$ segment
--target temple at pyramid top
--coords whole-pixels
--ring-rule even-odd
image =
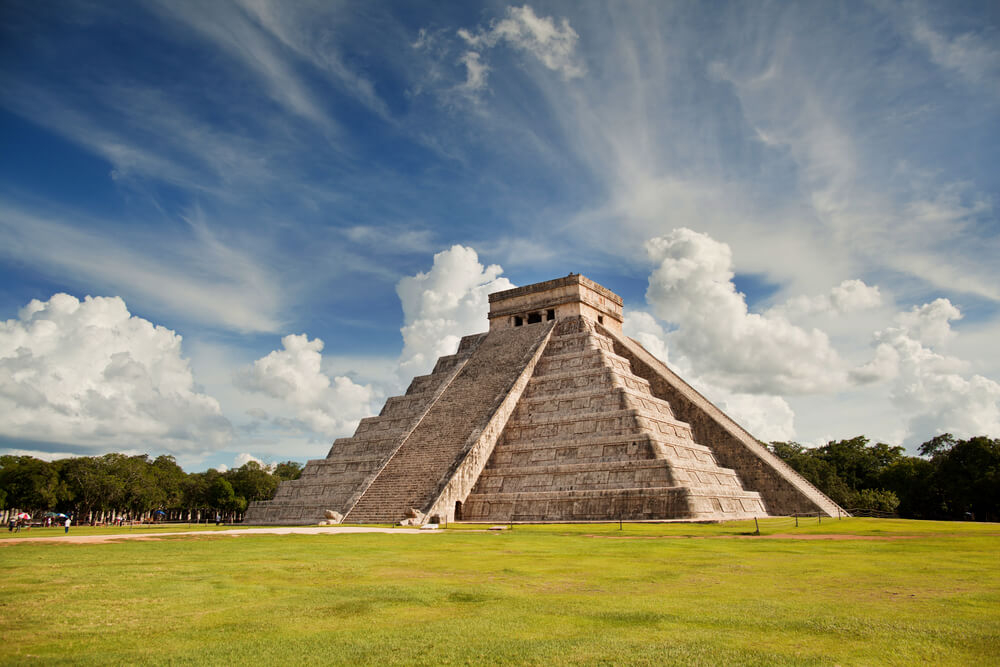
[[[797,513],[844,514],[843,510],[775,456],[764,445],[622,331],[622,298],[583,276],[570,276],[490,294],[489,331],[464,337],[455,353],[439,358],[431,374],[414,377],[404,395],[388,398],[379,415],[362,419],[352,437],[335,440],[326,458],[309,461],[298,480],[281,483],[273,501],[251,503],[244,522],[262,524],[303,524],[332,518],[352,523],[483,521],[717,520]]]
[[[491,331],[569,317],[582,316],[620,333],[623,319],[623,303],[621,297],[600,285],[579,274],[570,274],[565,277],[494,293],[489,295],[490,309],[488,317]]]

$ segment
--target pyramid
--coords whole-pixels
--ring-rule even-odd
[[[320,522],[328,509],[340,513],[348,523],[396,523],[415,508],[421,521],[485,521],[723,520],[809,512],[835,516],[846,513],[640,345],[622,334],[622,300],[618,295],[577,273],[566,277],[491,294],[488,332],[464,337],[455,354],[439,358],[431,374],[415,377],[404,395],[388,399],[379,416],[362,419],[352,437],[335,440],[326,458],[309,461],[298,480],[281,482],[273,501],[250,503],[244,522],[252,524],[299,524]]]

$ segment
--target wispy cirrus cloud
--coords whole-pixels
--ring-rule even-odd
[[[195,239],[181,237],[169,240],[140,231],[124,237],[118,233],[102,232],[100,223],[85,224],[80,216],[69,217],[66,213],[42,213],[0,201],[0,254],[17,261],[27,261],[63,280],[70,278],[143,302],[146,309],[169,313],[175,318],[247,332],[278,330],[287,301],[280,283],[247,254],[220,241],[197,214],[190,218]]]
[[[340,131],[339,126],[325,109],[324,105],[282,51],[283,46],[273,33],[266,30],[239,6],[228,2],[201,3],[197,2],[164,2],[151,5],[164,16],[190,27],[240,63],[245,70],[253,73],[263,82],[273,100],[295,114],[314,123],[317,127],[334,134]]]

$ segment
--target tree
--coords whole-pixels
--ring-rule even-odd
[[[886,467],[880,475],[879,486],[895,493],[899,500],[898,512],[904,517],[927,519],[941,516],[942,500],[941,495],[933,480],[935,468],[933,463],[925,459],[917,457],[904,457]]]
[[[187,475],[177,463],[174,457],[169,455],[160,455],[152,463],[152,473],[158,486],[163,490],[163,508],[178,509],[183,508],[183,485]]]
[[[269,500],[274,496],[279,480],[268,472],[256,461],[249,461],[239,468],[226,474],[226,478],[230,481],[237,496],[249,501]]]
[[[872,510],[880,512],[894,513],[901,502],[893,491],[882,489],[863,489],[854,494],[854,501],[852,508],[867,510]]]
[[[880,443],[870,445],[868,439],[862,435],[848,440],[830,441],[822,447],[811,449],[797,443],[781,442],[771,443],[770,449],[837,504],[849,509],[861,509],[893,512],[900,503],[899,497],[892,491],[881,487],[881,477],[886,468],[903,459],[903,448]]]
[[[288,481],[298,479],[302,473],[303,465],[296,461],[290,460],[277,464],[272,474],[281,481]]]
[[[954,519],[975,518],[982,520],[1000,517],[1000,439],[990,439],[984,436],[975,437],[959,441],[948,434],[943,434],[921,445],[921,452],[929,453],[935,468],[931,483],[939,490],[941,501],[941,511],[945,517]]]
[[[233,488],[229,481],[220,475],[213,480],[209,486],[208,493],[209,506],[218,510],[230,510],[236,506],[236,496]]]
[[[62,491],[58,474],[52,463],[28,456],[2,456],[0,462],[0,486],[6,493],[6,503],[12,507],[31,511],[48,510],[55,508]]]
[[[105,511],[111,509],[110,501],[120,493],[119,485],[113,478],[105,457],[75,457],[59,461],[59,473],[67,486],[67,503],[76,509],[77,516],[87,515],[93,511]]]

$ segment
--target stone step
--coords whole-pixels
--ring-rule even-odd
[[[670,486],[673,482],[667,462],[654,460],[641,460],[560,465],[535,466],[516,468],[497,468],[485,469],[472,493],[508,493],[515,492],[655,487]]]
[[[522,415],[528,415],[558,413],[564,415],[583,414],[604,410],[639,409],[652,415],[674,420],[673,412],[667,402],[647,394],[623,387],[615,387],[609,390],[591,388],[581,391],[554,396],[534,396],[527,398],[522,398],[512,419],[516,421],[523,419]]]
[[[438,358],[432,371],[431,375],[442,375],[451,370],[465,359],[465,355],[454,354],[443,356]]]
[[[380,417],[411,418],[416,416],[425,409],[428,403],[433,396],[433,392],[423,392],[418,394],[388,397],[379,414]]]
[[[567,351],[585,349],[602,349],[613,352],[613,342],[605,336],[599,335],[592,331],[586,331],[560,334],[557,330],[553,336],[544,354],[549,355],[556,355]]]
[[[693,491],[687,487],[667,486],[663,487],[636,487],[624,489],[510,493],[506,494],[472,494],[462,506],[462,520],[474,521],[548,521],[653,520],[664,517],[692,519],[722,515],[726,519],[749,518],[767,515],[756,492],[720,490],[709,494]]]
[[[647,430],[663,435],[674,436],[683,440],[691,440],[691,432],[688,424],[664,415],[651,414],[648,410],[637,408],[622,409],[565,415],[558,413],[547,413],[526,415],[514,413],[503,434],[510,440],[538,440],[557,437],[586,436],[592,434],[609,433],[629,433]]]
[[[457,354],[466,357],[471,355],[478,346],[485,338],[487,334],[485,333],[480,333],[464,336],[461,338]]]
[[[525,397],[546,396],[558,395],[562,393],[582,391],[592,387],[600,387],[609,388],[617,386],[625,387],[640,392],[649,392],[649,385],[648,381],[626,372],[620,372],[606,367],[582,370],[578,372],[559,373],[543,376],[534,376],[525,391]]]
[[[543,355],[540,359],[535,372],[536,376],[547,376],[562,372],[577,372],[581,370],[605,366],[625,371],[630,372],[630,366],[627,359],[616,354],[600,348],[586,348],[582,350],[572,351],[551,355]]]
[[[410,507],[423,510],[433,499],[433,494],[457,463],[471,437],[482,429],[511,388],[533,352],[551,330],[551,324],[492,331],[483,338],[464,366],[363,494],[348,515],[351,522],[398,521]]]
[[[560,347],[550,345],[545,352],[540,358],[539,363],[544,363],[567,360],[577,358],[581,358],[602,357],[607,356],[611,358],[620,358],[625,361],[626,357],[621,357],[611,349],[609,349],[602,345],[594,343],[585,345],[580,347]],[[553,338],[553,342],[560,339]]]
[[[575,434],[526,440],[510,436],[512,434],[505,433],[495,447],[495,453],[506,452],[532,451],[538,449],[574,448],[599,445],[617,445],[641,442],[648,447],[654,445],[672,447],[684,447],[696,453],[702,453],[711,456],[711,450],[707,447],[690,440],[683,440],[676,437],[671,438],[660,434],[642,430],[636,430],[632,432],[613,434],[592,434],[585,436]]]
[[[401,441],[405,434],[404,432],[387,437],[377,438],[353,438],[343,442],[339,441],[334,443],[328,455],[330,461],[369,459],[383,457],[389,455]]]

